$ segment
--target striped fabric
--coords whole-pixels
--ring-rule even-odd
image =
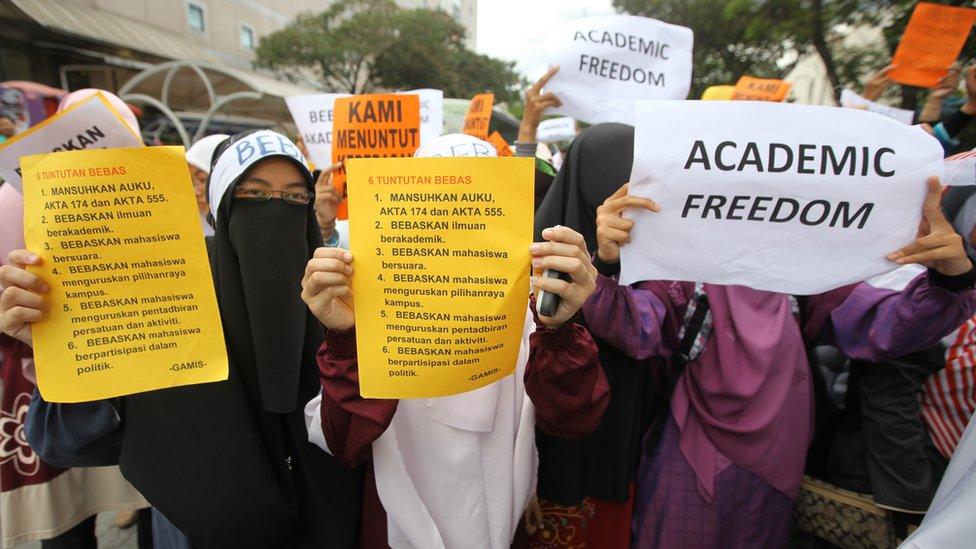
[[[923,386],[921,401],[922,418],[936,447],[945,458],[950,459],[970,419],[976,409],[976,317],[972,317],[955,332],[942,340],[947,347],[946,356],[946,367],[928,378]]]

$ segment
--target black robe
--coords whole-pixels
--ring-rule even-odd
[[[562,505],[575,505],[585,497],[591,496],[613,501],[627,501],[629,484],[635,480],[641,452],[641,439],[651,420],[656,400],[650,361],[636,361],[595,336],[602,366],[609,382],[611,399],[601,423],[593,433],[582,439],[564,439],[549,435],[537,429],[536,442],[539,454],[538,495]],[[562,167],[536,214],[535,241],[541,241],[541,230],[556,225],[569,226],[583,235],[590,253],[596,253],[596,207],[629,180],[633,159],[633,127],[620,124],[599,124],[589,128],[576,138],[569,148]]]

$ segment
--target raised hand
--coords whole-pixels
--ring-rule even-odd
[[[962,239],[945,217],[941,205],[943,190],[938,178],[933,176],[928,179],[928,192],[923,207],[923,218],[920,224],[917,238],[914,242],[891,254],[886,258],[901,265],[915,263],[932,268],[946,276],[955,276],[967,273],[974,267],[966,253]]]
[[[354,305],[350,277],[353,272],[351,253],[342,249],[321,247],[317,249],[308,264],[302,282],[302,299],[323,326],[334,331],[347,331],[355,325]]]
[[[597,210],[597,235],[598,250],[597,254],[601,260],[607,263],[619,263],[620,247],[630,240],[630,232],[634,225],[634,221],[621,217],[625,209],[632,207],[642,208],[654,212],[660,212],[660,206],[650,199],[628,195],[629,184],[625,184],[606,200]]]

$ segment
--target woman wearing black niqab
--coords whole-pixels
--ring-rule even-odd
[[[641,449],[641,440],[654,412],[654,383],[649,362],[632,359],[600,339],[595,337],[601,364],[609,381],[611,400],[600,424],[590,436],[575,440],[556,438],[537,429],[536,440],[540,460],[537,490],[545,512],[560,506],[580,506],[571,511],[559,510],[560,520],[545,520],[544,528],[560,528],[561,518],[573,521],[574,513],[585,517],[587,507],[597,514],[571,525],[576,528],[574,544],[582,542],[580,535],[602,547],[628,546],[621,537],[629,539],[630,517],[630,488],[636,477]],[[596,209],[629,180],[633,162],[634,130],[632,126],[608,123],[590,127],[576,138],[570,146],[563,164],[538,211],[535,220],[535,240],[539,242],[543,228],[561,224],[582,233],[590,253],[596,253]],[[589,523],[588,532],[580,530],[582,523]],[[570,533],[560,533],[561,539]]]
[[[117,438],[119,462],[124,476],[198,548],[283,547],[352,548],[358,519],[361,480],[358,471],[341,468],[337,461],[308,442],[303,413],[303,406],[319,389],[315,354],[323,339],[323,331],[300,299],[300,284],[309,256],[322,243],[312,205],[313,180],[298,149],[285,136],[266,130],[231,137],[217,149],[208,188],[215,232],[211,245],[211,263],[230,365],[228,381],[144,393],[118,399],[121,426],[104,438]],[[37,419],[35,431],[49,438],[60,429],[50,412]]]

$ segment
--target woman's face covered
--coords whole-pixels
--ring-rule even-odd
[[[283,200],[282,195],[311,197],[311,192],[305,179],[294,163],[282,157],[271,157],[256,164],[243,175],[233,192],[234,196],[229,222],[229,232],[232,243],[243,265],[246,255],[270,256],[278,254],[280,247],[295,248],[295,244],[304,243],[307,229],[307,206]],[[305,245],[301,261],[303,271],[308,251]],[[268,200],[253,199],[268,194],[273,196]]]
[[[253,342],[254,355],[262,388],[275,384],[270,379],[298,367],[301,360],[305,333],[306,309],[300,298],[300,285],[310,253],[307,238],[310,206],[291,203],[281,198],[281,194],[311,193],[307,182],[292,161],[276,156],[259,162],[246,172],[235,189],[228,225],[229,239],[238,261]],[[287,397],[294,398],[294,391],[281,394],[269,394],[263,390],[264,404],[272,409],[287,406]],[[264,195],[273,193],[271,199],[262,201],[239,197],[240,192],[249,190]]]
[[[297,148],[285,137],[267,129],[234,137],[219,147],[208,185],[209,204],[215,219],[212,263],[227,342],[237,369],[266,411],[284,413],[293,411],[297,405],[300,376],[303,369],[303,356],[312,356],[317,346],[310,328],[313,324],[302,300],[300,285],[311,251],[322,242],[312,210],[312,179]]]

